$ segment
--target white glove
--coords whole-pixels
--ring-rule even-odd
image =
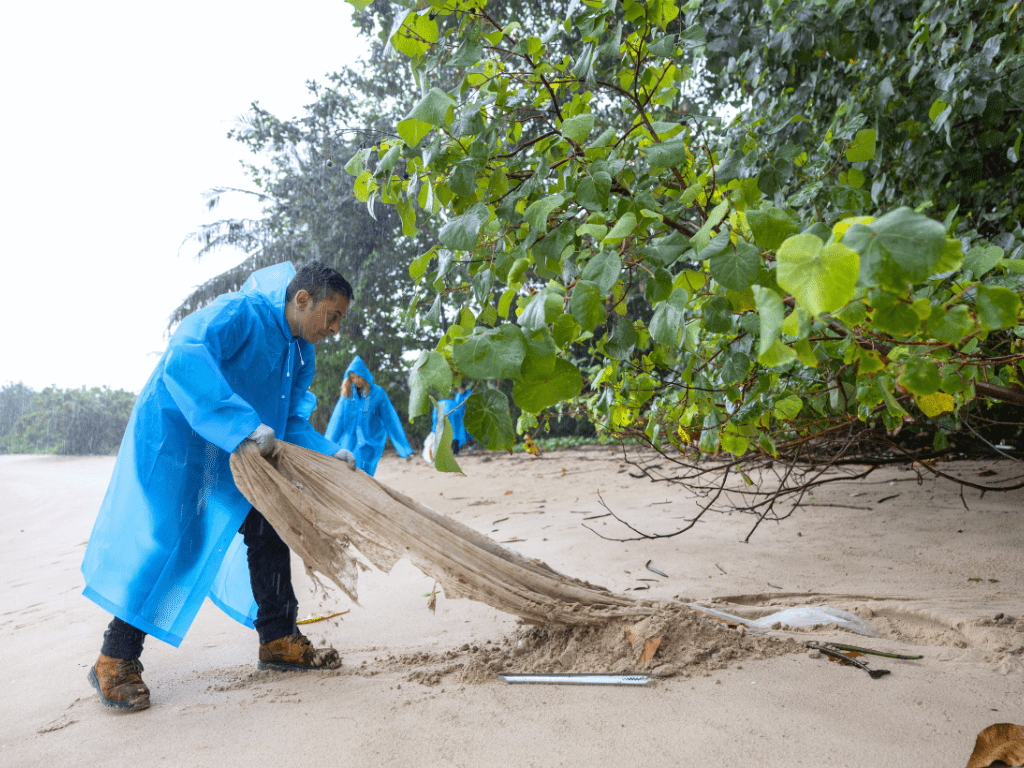
[[[274,430],[270,427],[262,423],[245,439],[255,441],[260,453],[263,457],[269,457],[273,450],[276,440]]]
[[[338,459],[344,461],[350,469],[354,470],[357,468],[356,459],[353,453],[346,449],[342,448],[332,456]]]

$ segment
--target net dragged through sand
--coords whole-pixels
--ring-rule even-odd
[[[352,471],[339,460],[279,440],[272,458],[265,460],[254,446],[244,444],[230,456],[235,483],[248,501],[265,516],[289,547],[301,557],[312,579],[317,571],[338,585],[353,601],[357,601],[358,562],[350,551],[354,549],[385,573],[403,557],[438,582],[448,598],[468,598],[537,624],[595,625],[616,618],[652,615],[652,607],[594,585],[560,574],[539,560],[525,558],[466,526],[426,507],[360,471]]]

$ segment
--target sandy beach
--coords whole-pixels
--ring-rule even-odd
[[[85,677],[98,653],[108,615],[82,596],[81,557],[113,467],[113,457],[0,456],[0,564],[6,691],[0,704],[0,764],[7,766],[246,766],[258,763],[322,766],[653,766],[747,764],[761,766],[965,766],[979,731],[995,723],[1024,723],[1024,536],[1020,493],[982,495],[899,467],[877,471],[866,480],[825,486],[786,522],[762,524],[748,544],[742,541],[755,520],[747,515],[713,515],[677,537],[619,543],[598,538],[633,535],[602,508],[597,492],[615,513],[645,531],[670,534],[698,507],[681,489],[632,476],[618,449],[597,446],[532,456],[473,453],[460,458],[466,477],[439,474],[421,461],[384,456],[377,479],[559,571],[642,599],[691,601],[753,619],[793,606],[828,606],[852,612],[875,627],[879,636],[869,637],[836,628],[768,630],[778,653],[735,652],[664,645],[657,654],[679,660],[669,676],[643,687],[511,685],[498,680],[493,670],[564,663],[569,640],[574,672],[589,658],[584,638],[533,629],[484,605],[438,596],[435,613],[426,606],[434,583],[403,560],[389,574],[373,571],[361,575],[358,606],[336,591],[315,591],[299,560],[292,560],[301,617],[350,612],[303,628],[314,641],[334,645],[345,659],[337,672],[298,674],[256,672],[256,633],[234,622],[207,602],[179,650],[149,638],[142,658],[153,707],[137,714],[115,714],[102,707]],[[807,652],[804,641],[832,641],[925,658],[912,661],[864,656],[870,667],[891,671],[879,679]],[[1002,461],[945,464],[943,470],[993,482],[1020,475],[1019,464]],[[611,651],[629,647],[625,635],[591,632],[585,640]]]

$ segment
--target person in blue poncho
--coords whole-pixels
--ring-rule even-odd
[[[340,390],[341,396],[331,416],[325,435],[327,439],[350,451],[355,455],[358,468],[373,476],[389,436],[399,456],[406,458],[413,454],[400,419],[386,392],[374,382],[374,377],[357,354],[346,370]]]
[[[459,455],[461,449],[472,437],[466,430],[464,424],[465,407],[463,404],[473,392],[466,392],[465,387],[460,384],[457,391],[453,397],[437,401],[437,405],[432,414],[432,431],[426,440],[431,441],[440,436],[438,429],[438,424],[441,414],[447,415],[452,427],[452,437],[451,448],[454,455]],[[424,457],[428,462],[434,459],[429,445],[425,446]]]
[[[335,649],[315,649],[296,627],[298,604],[291,585],[290,551],[263,516],[246,501],[233,481],[228,457],[244,440],[252,440],[267,457],[278,438],[338,458],[355,468],[353,454],[321,436],[307,420],[317,400],[308,390],[314,374],[314,344],[338,333],[353,293],[346,279],[325,264],[309,261],[297,273],[290,262],[255,271],[239,292],[224,294],[208,306],[189,315],[180,324],[134,406],[82,565],[86,586],[82,593],[114,616],[105,633],[101,654],[88,676],[105,705],[128,711],[149,707],[149,690],[142,680],[140,656],[147,633],[178,647],[207,595],[231,617],[258,630],[260,669],[335,669],[342,663]]]
[[[457,418],[458,426],[454,436],[459,445],[453,450],[457,455],[460,449],[475,438],[466,430],[464,422],[466,409],[464,403],[468,400],[473,391],[467,391],[465,387],[460,383],[457,392],[454,397],[454,403],[455,411],[452,416],[453,422],[453,429]]]

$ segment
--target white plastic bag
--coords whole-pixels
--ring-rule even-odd
[[[834,623],[839,627],[865,636],[876,637],[880,636],[879,631],[870,623],[847,611],[826,606],[801,606],[787,608],[756,620],[747,619],[721,611],[696,604],[687,604],[692,608],[708,615],[733,623],[741,624],[754,629],[769,630],[775,622],[779,622],[785,627],[796,628],[809,627]]]

